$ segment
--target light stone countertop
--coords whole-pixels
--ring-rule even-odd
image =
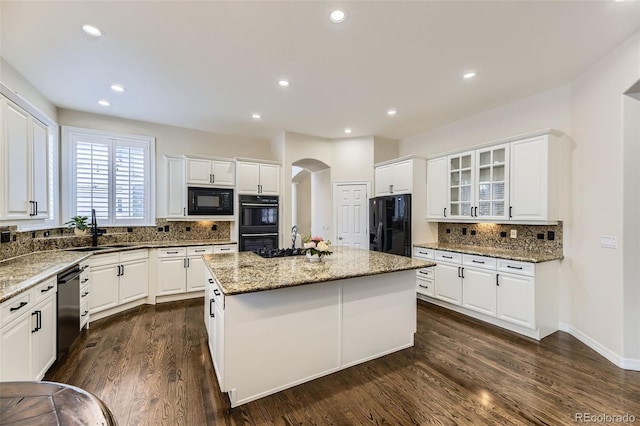
[[[374,275],[435,266],[434,262],[420,260],[380,252],[342,247],[331,247],[332,255],[323,257],[321,262],[309,262],[305,256],[296,256],[265,259],[251,252],[243,252],[203,256],[206,264],[214,275],[225,295],[240,294],[350,278]]]
[[[71,249],[36,252],[8,259],[0,262],[0,303],[14,296],[23,292],[63,271],[67,268],[88,258],[93,254],[100,254],[147,248],[158,248],[188,246],[236,244],[231,241],[207,240],[180,240],[176,241],[165,241],[135,242],[120,244],[126,247],[106,248],[104,250],[81,252]]]
[[[535,251],[519,250],[508,250],[491,247],[466,245],[460,245],[440,243],[424,243],[414,244],[414,247],[448,251],[466,254],[471,254],[510,260],[535,263],[564,259],[562,255],[552,254]]]

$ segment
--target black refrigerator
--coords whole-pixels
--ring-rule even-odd
[[[396,195],[377,197],[369,200],[369,214],[370,250],[380,251],[410,257],[412,256],[411,237],[411,194]]]

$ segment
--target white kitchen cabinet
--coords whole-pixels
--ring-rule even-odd
[[[427,196],[426,202],[427,208],[427,219],[443,219],[447,217],[447,192],[448,188],[447,184],[448,168],[447,170],[448,161],[447,156],[427,161],[427,182],[426,180]]]
[[[453,219],[466,218],[471,218],[475,199],[475,151],[470,151],[448,156],[448,205],[447,216]]]
[[[178,247],[158,249],[157,253],[157,296],[165,296],[205,290],[205,284],[204,277],[207,269],[202,256],[207,254],[237,251],[237,246],[234,244],[227,245],[205,246]]]
[[[8,99],[0,97],[0,145],[2,163],[1,167],[3,179],[7,184],[2,186],[2,208],[0,212],[0,219],[8,220],[17,219],[48,219],[49,187],[48,182],[49,171],[48,150],[49,138],[48,127]]]
[[[217,379],[221,390],[224,389],[224,297],[216,281],[208,270],[205,276],[206,281],[208,298],[206,301],[207,306],[204,310],[208,312],[207,322],[208,332],[208,345]]]
[[[239,194],[250,194],[275,195],[279,195],[280,177],[280,166],[276,164],[244,161],[237,160],[237,183],[236,187]]]
[[[165,155],[165,175],[166,217],[172,219],[184,219],[187,215],[187,205],[186,192],[187,188],[185,176],[186,160],[183,156],[177,156]]]
[[[462,279],[460,275],[460,267],[453,264],[438,262],[435,271],[437,278],[435,281],[434,297],[455,305],[462,305]]]
[[[413,190],[413,162],[412,158],[387,164],[376,166],[374,170],[375,184],[375,195],[380,196],[396,194],[410,194]]]
[[[463,285],[462,306],[468,309],[480,312],[492,316],[496,315],[496,271],[476,269],[464,267],[462,268]]]
[[[497,279],[497,317],[504,320],[529,328],[535,328],[535,278],[530,276],[504,273],[499,273]]]
[[[236,182],[235,164],[233,160],[229,159],[224,159],[200,157],[195,157],[187,156],[186,161],[186,178],[187,184],[209,186],[234,186]]]
[[[563,143],[556,141],[551,142],[550,135],[543,135],[518,141],[511,142],[510,201],[510,219],[514,221],[543,222],[562,220],[561,213],[561,193],[566,192],[561,189],[565,186],[560,168],[568,169],[568,164],[561,165],[560,160]]]
[[[79,278],[80,280],[80,331],[89,323],[90,316],[89,315],[90,310],[89,307],[89,301],[91,296],[90,277],[90,263],[86,261],[82,263],[81,262],[80,267],[81,273]]]
[[[475,190],[476,198],[474,205],[473,217],[479,220],[501,220],[508,219],[509,170],[510,166],[509,157],[510,144],[502,144],[476,150],[475,159],[476,159],[475,176],[476,187]]]
[[[91,297],[89,303],[90,315],[133,301],[141,299],[148,296],[149,277],[148,272],[148,250],[140,249],[99,255],[95,255],[91,260],[89,277],[91,284]]]
[[[57,315],[56,306],[56,285],[55,278],[51,278],[28,291],[18,295],[4,302],[0,305],[2,312],[2,328],[0,328],[0,381],[28,381],[41,380],[45,373],[55,360],[56,356]]]

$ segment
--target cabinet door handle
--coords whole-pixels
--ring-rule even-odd
[[[484,264],[486,263],[484,261],[480,261],[473,259],[475,260],[472,260],[473,263]]]
[[[442,255],[443,258],[449,259],[453,259],[453,257],[451,256]]]
[[[428,253],[426,252],[418,251],[418,253],[424,255],[428,255]]]
[[[512,218],[512,206],[510,206],[509,209],[509,218]]]
[[[466,268],[462,267],[461,268],[461,278],[465,279],[463,278],[465,278],[464,275],[464,269]]]
[[[212,278],[209,278],[208,281],[210,284],[213,284],[214,282]]]
[[[183,216],[186,216],[186,207],[183,207]]]
[[[85,292],[81,295],[81,298],[87,297],[86,296],[90,293],[88,292],[89,291]]]
[[[220,296],[220,294],[219,290],[215,289],[214,290],[214,295],[219,296]]]
[[[38,213],[38,203],[39,202],[35,201],[35,214],[37,217]]]
[[[89,312],[90,311],[86,310],[82,313],[81,317],[85,317]]]
[[[428,286],[420,284],[419,283],[419,287],[421,287],[427,289],[428,289]]]
[[[30,205],[30,210],[29,216],[33,217],[34,216],[35,216],[34,210],[35,211],[34,203],[36,202],[32,201],[29,201]]]
[[[500,286],[499,281],[499,274],[496,274],[496,285],[499,286]]]
[[[447,210],[446,207],[442,210],[444,210],[444,217],[446,218],[447,217],[446,210]]]
[[[220,251],[230,251],[230,248],[220,248]]]
[[[81,283],[85,283],[89,281],[89,278],[86,278],[82,280]]]
[[[125,273],[125,266],[123,265],[121,265],[122,275],[126,274]]]
[[[45,293],[49,291],[55,287],[52,285],[48,285],[46,289],[41,289],[41,293]]]
[[[418,271],[420,274],[429,275],[429,272],[425,272],[420,270]]]
[[[20,306],[10,308],[10,312],[12,312],[16,311],[20,309],[28,304],[28,302],[24,301],[23,301],[18,305]]]
[[[461,267],[458,267],[458,278],[462,277],[461,276],[460,273],[461,275],[460,269],[461,271]]]
[[[166,254],[176,254],[179,252],[177,251],[167,251]]]
[[[513,266],[511,265],[507,265],[507,269],[508,268],[514,269],[521,270],[524,268],[522,267]]]
[[[197,253],[200,252],[204,252],[207,250],[203,249],[198,249],[194,251]]]
[[[215,317],[213,305],[215,303],[213,298],[211,299],[210,300],[210,317]]]
[[[188,258],[186,258],[186,267],[189,268],[190,266],[190,259]]]
[[[478,209],[477,205],[474,209],[475,210],[474,214],[476,218],[478,215],[477,211]]]
[[[212,174],[212,183],[215,183],[215,174]]]
[[[31,331],[31,333],[34,333],[38,331],[38,316],[37,312],[39,311],[35,311],[31,313],[32,317],[35,316],[36,318],[36,322],[35,329],[34,327]]]

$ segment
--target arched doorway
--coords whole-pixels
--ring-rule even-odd
[[[309,235],[320,236],[326,239],[331,239],[332,207],[331,168],[324,162],[310,158],[303,158],[292,163],[291,213],[292,225],[297,226],[299,235]]]

